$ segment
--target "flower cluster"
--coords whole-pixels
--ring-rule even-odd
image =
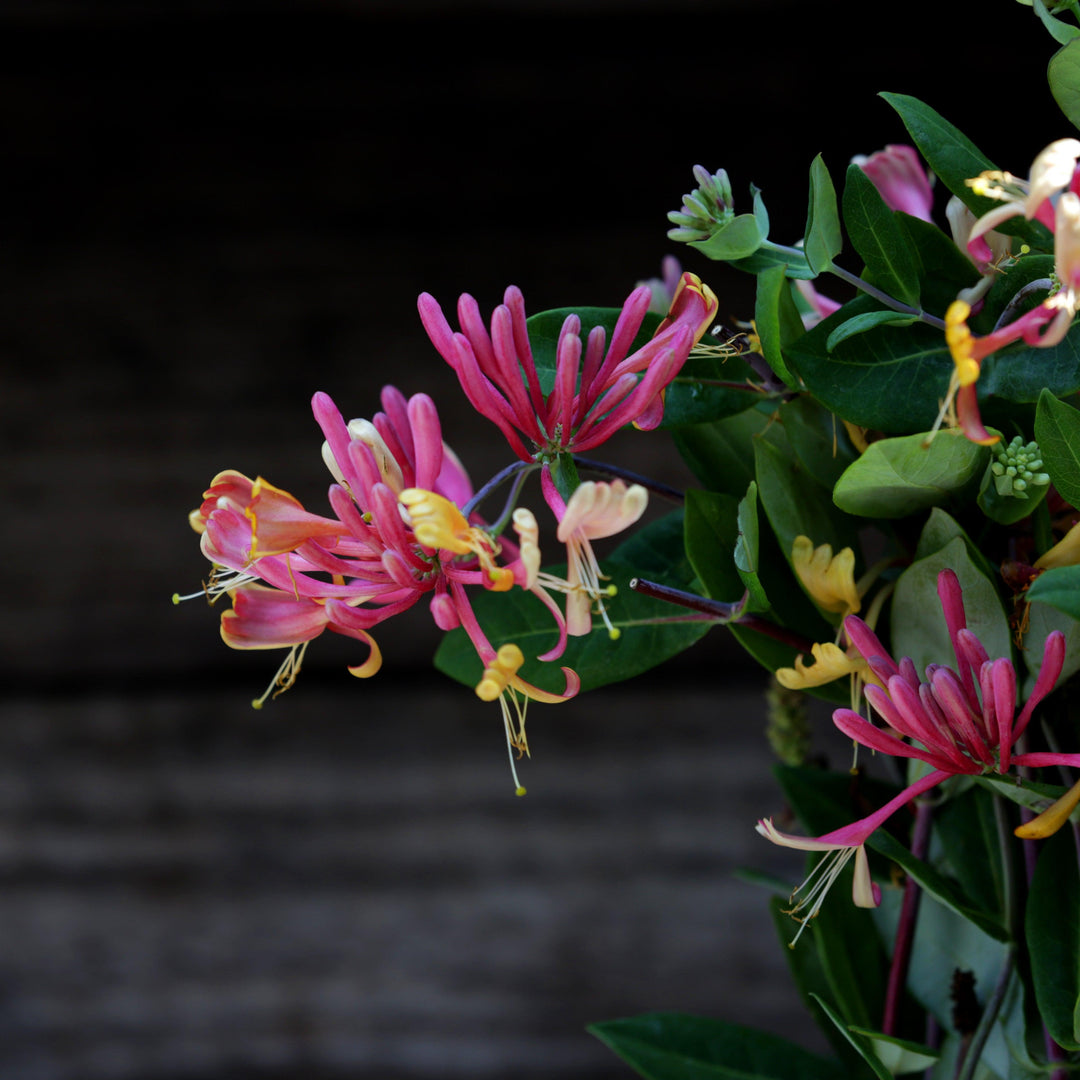
[[[564,452],[583,452],[605,442],[616,430],[630,423],[645,431],[656,427],[663,417],[663,393],[714,319],[718,306],[715,294],[693,274],[684,273],[668,314],[651,338],[638,348],[633,349],[652,299],[652,290],[645,284],[634,290],[625,302],[608,343],[603,327],[595,327],[582,343],[580,317],[568,315],[559,333],[552,390],[545,395],[530,343],[522,292],[512,285],[492,315],[489,332],[473,297],[463,293],[457,305],[461,331],[454,333],[435,298],[424,292],[418,302],[421,320],[436,349],[453,368],[472,406],[500,428],[513,450],[522,461],[547,461]]]
[[[849,860],[855,856],[853,899],[857,906],[877,906],[881,894],[871,881],[864,845],[874,831],[903,806],[954,775],[1006,774],[1014,766],[1080,765],[1080,754],[1042,752],[1018,753],[1014,750],[1038,703],[1054,688],[1065,661],[1065,638],[1058,630],[1048,634],[1035,688],[1017,715],[1017,673],[1009,658],[990,659],[980,640],[967,627],[961,587],[953,570],[943,570],[938,577],[938,591],[957,666],[929,665],[922,680],[909,657],[895,663],[873,631],[855,615],[845,619],[845,630],[880,685],[867,684],[864,696],[887,726],[881,728],[851,709],[839,708],[833,714],[834,725],[860,745],[891,756],[919,760],[931,769],[879,810],[854,823],[819,837],[795,836],[779,831],[770,819],[757,822],[757,831],[778,846],[828,853],[792,897],[802,893],[793,911],[805,920],[817,914],[829,888]]]
[[[955,401],[957,423],[972,441],[991,445],[999,439],[984,428],[976,399],[976,385],[984,358],[1018,339],[1033,347],[1046,348],[1062,342],[1080,306],[1080,174],[1077,168],[1080,141],[1071,138],[1055,141],[1037,156],[1026,181],[998,171],[985,172],[967,182],[976,193],[1001,203],[971,223],[965,244],[969,256],[988,282],[1003,254],[1002,238],[993,230],[1016,216],[1040,222],[1053,232],[1055,280],[1038,283],[1049,294],[1031,310],[979,337],[968,328],[973,296],[964,293],[946,311],[946,340],[955,365],[946,401]]]

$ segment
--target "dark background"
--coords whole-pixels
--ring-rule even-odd
[[[286,1078],[619,1077],[627,1071],[582,1029],[588,1020],[674,1007],[759,1025],[817,1046],[772,935],[764,892],[732,877],[746,863],[797,881],[801,860],[756,838],[753,819],[781,809],[761,728],[763,683],[717,630],[676,663],[626,686],[530,714],[529,797],[512,798],[497,714],[429,668],[438,636],[423,606],[377,632],[386,666],[363,686],[344,673],[357,651],[333,634],[313,645],[297,688],[258,714],[246,706],[271,676],[278,654],[231,654],[202,603],[171,607],[170,594],[197,588],[206,568],[184,517],[221,467],[262,474],[320,510],[327,485],[308,404],[314,389],[330,391],[348,416],[371,415],[384,382],[435,396],[448,438],[479,482],[510,459],[498,432],[468,411],[459,387],[420,329],[414,298],[427,289],[449,307],[467,290],[489,311],[513,281],[533,311],[576,303],[615,305],[670,252],[665,215],[692,185],[691,166],[727,167],[744,210],[751,180],[763,189],[778,241],[802,234],[808,163],[821,151],[839,183],[847,158],[905,137],[877,90],[915,93],[962,127],[999,164],[1023,174],[1037,149],[1067,132],[1039,77],[1054,44],[1020,5],[675,2],[471,5],[428,3],[47,3],[0,4],[0,415],[4,552],[0,719],[0,1074],[12,1080]],[[690,480],[661,435],[627,434],[605,448],[612,458],[685,486]],[[748,317],[751,281],[687,257],[720,294],[722,317]]]

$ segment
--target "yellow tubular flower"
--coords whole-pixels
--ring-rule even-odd
[[[785,688],[791,690],[802,690],[823,685],[836,679],[853,674],[865,674],[868,670],[866,662],[861,656],[851,659],[836,643],[813,643],[811,650],[814,662],[812,666],[805,665],[802,654],[796,658],[794,668],[780,668],[775,673],[777,681]]]
[[[1040,814],[1029,822],[1018,827],[1014,831],[1016,836],[1025,839],[1039,839],[1049,837],[1058,831],[1068,820],[1072,812],[1080,802],[1080,780],[1069,791]]]
[[[858,613],[861,607],[861,602],[854,579],[854,551],[848,546],[834,556],[831,545],[823,544],[815,548],[812,541],[806,536],[798,536],[793,543],[792,554],[792,565],[800,581],[815,603],[824,611],[845,616]]]
[[[1034,567],[1039,570],[1047,570],[1080,564],[1080,521],[1069,530],[1063,538],[1035,561]]]
[[[435,493],[417,488],[410,488],[400,492],[398,498],[408,511],[414,535],[421,545],[439,551],[446,550],[458,555],[474,554],[491,583],[490,588],[494,591],[507,591],[513,586],[513,573],[508,569],[497,566],[494,560],[498,550],[497,545],[484,530],[470,526],[458,507],[451,501]]]

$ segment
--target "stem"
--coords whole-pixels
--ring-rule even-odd
[[[828,270],[844,281],[873,297],[889,308],[898,312],[915,316],[921,321],[941,330],[945,330],[945,324],[943,320],[895,299],[857,276],[832,263]]]
[[[999,1013],[1015,967],[1017,949],[1015,944],[1010,944],[1007,950],[1002,969],[992,995],[988,1000],[977,1028],[968,1045],[957,1072],[957,1080],[972,1080],[975,1075],[983,1049]]]
[[[491,534],[496,537],[505,529],[511,518],[516,507],[518,495],[528,475],[528,471],[523,469],[518,472],[514,479],[511,490],[508,496],[502,512],[497,520],[490,528]]]
[[[1006,801],[1003,797],[994,794],[993,801],[995,818],[998,834],[1004,882],[1004,910],[1005,924],[1010,940],[1001,971],[993,992],[988,1000],[976,1030],[958,1065],[957,1080],[973,1080],[980,1056],[998,1015],[1015,966],[1017,955],[1017,942],[1020,938],[1020,901],[1014,854],[1013,832]]]
[[[673,487],[618,466],[575,455],[574,459],[576,464],[589,471],[598,472],[639,484],[655,494],[670,501],[681,505],[685,500],[684,493]]]
[[[885,1035],[895,1035],[899,1010],[909,967],[922,890],[913,877],[908,874],[905,886],[905,890],[888,979],[882,1029]],[[916,803],[916,821],[912,838],[911,854],[920,859],[925,858],[929,843],[933,804],[919,799]]]
[[[538,463],[517,461],[501,470],[481,487],[467,502],[462,508],[463,515],[467,521],[471,514],[483,501],[489,494],[508,479],[518,473],[526,474],[539,467]]]
[[[635,578],[630,581],[630,588],[642,594],[684,606],[713,616],[717,622],[728,624],[733,623],[751,629],[789,645],[802,653],[810,653],[813,644],[809,640],[782,627],[750,614],[735,615],[742,602],[726,603],[713,600],[644,579]]]

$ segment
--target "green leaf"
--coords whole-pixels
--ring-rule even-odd
[[[591,1024],[586,1028],[643,1077],[649,1080],[786,1080],[793,1076],[808,1080],[842,1080],[846,1074],[837,1065],[777,1036],[720,1020],[679,1013],[654,1013],[631,1018]]]
[[[1075,37],[1080,31],[1075,27],[1069,27],[1073,37],[1051,59],[1048,66],[1048,77],[1051,94],[1069,121],[1076,127],[1080,128],[1080,38]]]
[[[938,1052],[924,1045],[884,1034],[873,1030],[852,1027],[851,1031],[868,1039],[875,1054],[888,1071],[891,1076],[902,1075],[927,1069],[935,1064],[940,1056]]]
[[[787,439],[782,433],[774,440],[758,439],[754,445],[756,474],[760,499],[785,557],[789,558],[795,538],[800,535],[808,536],[816,546],[827,543],[836,551],[849,546],[858,551],[857,525],[855,521],[821,498],[818,486],[808,480],[806,469],[792,451]]]
[[[767,233],[763,234],[757,217],[753,214],[743,214],[733,218],[708,239],[703,241],[690,241],[688,246],[699,251],[707,257],[716,261],[729,261],[742,259],[754,254],[766,238]]]
[[[965,537],[957,536],[938,551],[914,562],[897,579],[891,610],[892,653],[895,659],[907,656],[913,660],[917,671],[922,672],[931,663],[950,665],[954,663],[953,649],[937,591],[937,578],[942,569],[951,568],[956,574],[962,588],[968,627],[982,642],[990,657],[1012,657],[1012,639],[1008,621],[995,585],[971,558]]]
[[[1043,390],[1038,399],[1035,426],[1035,437],[1041,452],[1045,469],[1054,485],[1065,500],[1075,506],[1080,506],[1080,412],[1058,400],[1049,390]]]
[[[997,919],[970,905],[952,882],[936,870],[930,863],[917,858],[889,833],[879,828],[866,843],[870,848],[896,863],[917,882],[931,896],[946,908],[975,926],[986,935],[998,941],[1008,941],[1008,934]]]
[[[707,596],[726,602],[737,601],[743,592],[744,584],[734,560],[734,552],[739,540],[739,498],[727,494],[689,490],[687,494],[685,529],[686,551],[691,565],[697,573]],[[798,587],[786,561],[778,550],[771,530],[759,530],[758,564],[761,587],[766,594],[777,598],[768,620],[790,628],[812,641],[830,639],[834,633]],[[741,645],[768,671],[792,665],[796,652],[794,648],[752,629],[732,623],[727,628]],[[836,686],[829,684],[818,689],[815,695],[831,701],[838,697]]]
[[[813,479],[830,493],[846,468],[856,459],[857,455],[840,420],[809,395],[803,394],[782,405],[779,412],[779,421],[799,461]]]
[[[878,1057],[869,1039],[850,1028],[831,1006],[823,999],[815,995],[818,1004],[828,1017],[854,1048],[870,1068],[875,1076],[882,1080],[892,1080],[892,1075]]]
[[[794,389],[799,386],[798,379],[789,368],[783,351],[786,346],[804,333],[804,327],[791,297],[784,266],[777,266],[758,274],[755,304],[755,325],[761,344],[762,353],[776,375],[789,387]]]
[[[1080,884],[1074,840],[1071,830],[1063,829],[1042,845],[1029,894],[1025,919],[1025,933],[1030,952],[1033,983],[1040,1013],[1050,1034],[1059,1045],[1068,1050],[1080,1050]]]
[[[1030,603],[1040,602],[1050,606],[1074,619],[1080,619],[1080,565],[1055,568],[1045,571],[1029,587],[1026,598]]]
[[[765,434],[771,422],[771,414],[755,408],[717,422],[679,428],[671,432],[677,449],[700,483],[709,490],[741,497],[754,477],[754,457],[753,446],[759,437],[770,437]]]
[[[1033,0],[1033,8],[1047,30],[1058,44],[1066,44],[1080,35],[1080,29],[1057,18],[1048,9],[1044,0]]]
[[[763,586],[758,575],[758,559],[759,537],[757,509],[757,485],[752,481],[746,495],[739,503],[737,513],[738,537],[734,549],[734,563],[739,576],[749,593],[748,612],[766,612],[770,605]]]
[[[919,321],[918,315],[907,315],[889,309],[866,312],[841,323],[832,330],[827,339],[826,347],[830,352],[840,343],[851,337],[864,333],[878,326],[907,326]]]
[[[1020,806],[1032,810],[1037,814],[1042,812],[1065,793],[1066,787],[1010,776],[1006,777],[990,774],[973,778],[975,784]],[[1080,821],[1080,807],[1070,815],[1070,820]]]
[[[551,476],[557,490],[564,501],[568,502],[574,492],[581,483],[572,453],[563,452],[558,454],[550,464]]]
[[[685,589],[696,589],[696,582],[684,551],[681,510],[654,522],[634,534],[600,564],[619,592],[604,604],[612,622],[622,633],[617,641],[610,640],[601,619],[595,618],[591,634],[570,639],[565,652],[557,661],[542,662],[534,658],[554,646],[557,632],[551,614],[537,598],[519,587],[503,594],[476,589],[469,594],[479,623],[495,648],[510,641],[519,645],[526,657],[520,676],[546,690],[561,692],[565,686],[561,666],[571,667],[581,678],[583,691],[632,677],[653,667],[690,646],[709,630],[709,622],[666,621],[686,613],[666,602],[645,597],[628,588],[630,579],[640,576]],[[463,628],[446,634],[435,656],[437,669],[467,685],[476,686],[483,667]],[[552,568],[564,577],[565,568]]]
[[[927,445],[925,433],[886,439],[873,443],[842,475],[834,491],[834,503],[846,512],[872,518],[898,518],[973,495],[988,465],[990,449],[970,441],[958,430],[942,430]]]
[[[815,273],[819,274],[828,269],[834,259],[842,249],[842,238],[835,186],[820,153],[813,161],[810,169],[809,198],[806,227],[804,237],[804,251],[808,262]]]
[[[885,203],[872,181],[858,165],[852,164],[848,168],[843,196],[844,221],[852,244],[865,263],[867,277],[877,286],[896,299],[916,307],[919,301],[918,269],[907,243],[907,238],[897,221],[896,214]]]
[[[942,332],[920,322],[906,327],[879,326],[829,347],[829,337],[837,327],[857,316],[881,310],[879,303],[866,295],[855,298],[804,335],[789,348],[789,354],[806,387],[826,408],[852,423],[889,433],[905,434],[931,428],[955,366]]]
[[[734,415],[751,408],[761,400],[761,394],[750,386],[748,380],[754,375],[748,364],[738,356],[725,357],[696,355],[690,357],[674,380],[670,383],[665,393],[663,418],[660,426],[667,429],[714,421]],[[730,386],[710,385],[717,382],[746,384],[744,389],[735,389]]]

